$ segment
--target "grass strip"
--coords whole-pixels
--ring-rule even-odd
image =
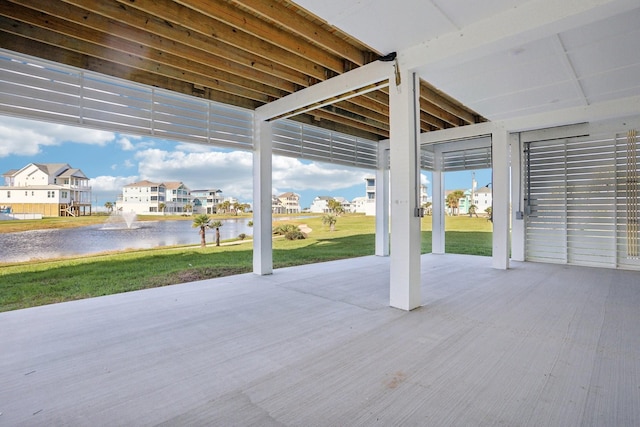
[[[48,261],[29,262],[3,266],[0,270],[0,311],[5,311],[80,299],[245,273],[252,271],[252,246],[248,240],[234,245],[202,248],[194,246],[150,249]],[[360,215],[346,215],[340,217],[333,233],[323,224],[320,218],[303,218],[290,220],[296,225],[305,224],[312,229],[307,239],[291,241],[281,238],[273,239],[273,268],[280,268],[361,256],[373,255],[375,247],[374,218]],[[491,224],[481,218],[447,217],[447,227],[455,229],[446,231],[446,252],[491,256]],[[422,223],[422,253],[429,253],[431,249],[431,222],[428,216]]]

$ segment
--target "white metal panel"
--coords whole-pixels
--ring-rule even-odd
[[[360,167],[374,170],[377,166],[377,142],[371,141],[318,128],[309,126],[289,120],[280,120],[273,123],[273,153],[279,155]]]
[[[640,261],[637,256],[630,256],[628,240],[629,236],[628,213],[631,212],[631,224],[638,221],[638,210],[628,210],[630,187],[634,181],[628,177],[639,174],[637,164],[629,170],[627,160],[629,154],[625,139],[608,137],[585,136],[568,139],[530,142],[526,150],[527,166],[527,196],[528,214],[526,220],[526,260],[562,263],[578,265],[640,269]],[[637,239],[638,231],[636,227],[630,237]]]
[[[78,125],[128,134],[151,136],[180,141],[206,144],[244,150],[253,150],[253,111],[237,108],[195,97],[184,95],[66,66],[0,49],[0,113],[33,119],[40,119],[68,125]],[[274,154],[373,169],[377,168],[377,142],[351,136],[286,120],[279,120],[274,127]]]

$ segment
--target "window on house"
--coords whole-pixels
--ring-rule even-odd
[[[7,198],[10,198],[11,196],[11,192],[9,191],[7,191]]]
[[[28,196],[28,191],[25,191],[25,196]]]

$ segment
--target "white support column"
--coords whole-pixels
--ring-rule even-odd
[[[416,201],[416,193],[419,189],[417,163],[418,139],[419,133],[418,106],[419,86],[416,75],[406,70],[400,70],[401,84],[397,88],[394,75],[390,78],[392,83],[389,89],[390,107],[391,218],[390,306],[405,310],[411,310],[420,306],[420,247],[421,241],[420,218],[415,215]]]
[[[375,255],[380,256],[389,256],[389,215],[390,211],[389,202],[389,171],[388,167],[389,161],[389,140],[379,142],[378,147],[378,166],[376,172],[376,187],[375,202],[376,218],[375,222],[376,226],[375,231]]]
[[[445,223],[444,182],[444,174],[442,171],[442,157],[439,152],[437,153],[434,161],[435,165],[432,175],[433,182],[432,187],[433,194],[432,195],[432,254],[445,254]]]
[[[509,135],[510,145],[511,171],[511,198],[512,202],[511,223],[511,259],[517,261],[524,261],[525,257],[525,222],[523,217],[524,205],[524,175],[522,157],[522,147],[519,140],[519,134],[513,134]]]
[[[495,269],[508,269],[509,265],[509,186],[509,136],[507,131],[497,125],[492,133],[492,162],[493,176],[492,180],[493,198],[493,235],[492,264]]]
[[[253,164],[253,229],[254,233],[253,240],[253,273],[260,275],[267,275],[273,273],[272,248],[272,128],[271,123],[262,120],[256,113],[254,119],[254,141]]]

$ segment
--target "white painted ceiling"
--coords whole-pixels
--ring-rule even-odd
[[[394,51],[401,52],[415,46],[442,45],[440,51],[450,44],[463,51],[459,44],[479,45],[477,38],[486,34],[487,42],[453,60],[449,58],[437,59],[417,68],[421,77],[439,89],[491,120],[501,120],[574,107],[578,107],[640,96],[640,1],[635,0],[338,0],[295,0],[299,5],[383,54]],[[592,10],[570,17],[559,23],[551,23],[541,15],[552,16],[559,3],[557,14],[566,14],[573,4],[582,7],[589,2],[597,6]],[[533,28],[520,34],[508,29],[512,15],[533,23]],[[505,26],[505,37],[500,37],[501,28],[494,26]]]

